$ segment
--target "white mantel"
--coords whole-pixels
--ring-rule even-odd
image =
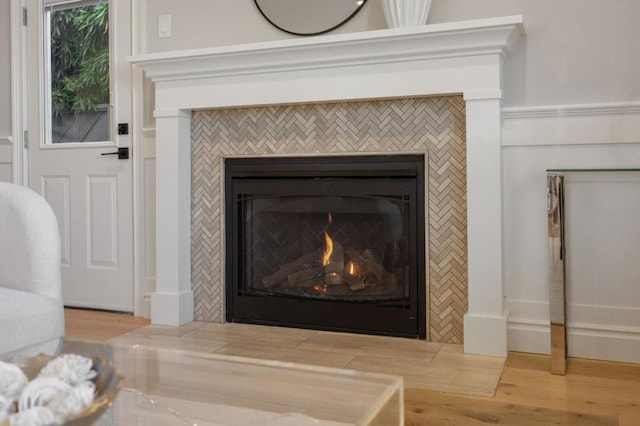
[[[190,110],[199,109],[449,94],[463,94],[466,103],[468,242],[468,310],[464,320],[464,346],[466,352],[504,356],[507,352],[507,316],[503,296],[501,178],[501,132],[502,62],[514,40],[525,34],[522,16],[506,17],[404,28],[144,55],[130,58],[130,62],[142,68],[155,84],[156,97],[157,243],[156,291],[151,298],[151,319],[154,324],[180,325],[193,320],[193,293],[191,289],[191,157]]]

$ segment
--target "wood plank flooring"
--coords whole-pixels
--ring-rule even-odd
[[[405,421],[407,425],[616,425],[625,426],[640,425],[640,365],[576,359],[570,359],[567,376],[554,376],[549,373],[549,356],[515,353],[511,352],[503,367],[503,359],[465,355],[459,346],[390,338],[238,324],[191,323],[182,327],[146,326],[149,321],[121,314],[76,310],[66,310],[68,336],[134,343],[141,343],[187,350],[203,351],[391,373],[405,376]]]
[[[69,308],[65,308],[65,315],[66,334],[71,337],[84,338],[105,341],[148,325],[151,324],[149,320],[145,318],[135,317],[131,315],[116,313]]]

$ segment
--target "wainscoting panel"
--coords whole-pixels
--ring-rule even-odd
[[[463,342],[463,316],[467,309],[466,173],[465,122],[465,106],[461,96],[448,96],[355,102],[274,106],[265,107],[194,111],[192,117],[192,279],[195,302],[195,320],[222,322],[224,310],[224,283],[223,186],[222,165],[225,157],[242,156],[292,156],[393,153],[425,153],[428,158],[427,217],[428,255],[428,321],[429,339],[433,341],[459,343]]]
[[[12,174],[14,169],[12,167],[13,163],[13,148],[12,143],[9,136],[0,136],[0,182],[12,182],[13,178]]]
[[[547,228],[546,169],[634,169],[640,166],[640,104],[636,101],[623,103],[504,109],[503,118],[503,232],[505,292],[509,314],[508,335],[508,350],[549,354],[549,297],[547,267]],[[565,186],[567,197],[567,326],[569,356],[640,363],[640,288],[637,284],[640,271],[637,261],[640,241],[637,223],[640,173],[601,173],[575,173]]]

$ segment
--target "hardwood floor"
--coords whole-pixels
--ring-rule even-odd
[[[105,341],[148,325],[151,324],[149,320],[145,318],[135,317],[125,314],[69,308],[65,308],[65,326],[67,336],[79,338],[84,338]]]
[[[279,329],[273,337],[261,333],[258,345],[261,355],[295,362],[320,363],[324,365],[382,371],[405,376],[405,424],[410,425],[610,425],[631,426],[640,424],[640,365],[577,359],[570,359],[567,376],[556,376],[549,374],[549,356],[511,352],[508,357],[493,396],[481,396],[493,385],[476,388],[460,378],[481,375],[474,383],[486,382],[491,375],[481,376],[496,368],[493,357],[475,357],[462,354],[456,346],[406,340],[401,342],[404,359],[397,359],[393,352],[399,341],[394,339],[392,347],[383,339],[304,330]],[[250,326],[194,323],[181,327],[147,326],[148,320],[125,315],[73,309],[66,311],[67,336],[126,342],[143,342],[186,349],[249,356],[255,356],[251,345],[247,343],[247,336],[256,339]],[[426,364],[411,378],[404,365],[410,360],[431,363],[432,369]],[[451,385],[449,392],[427,390],[429,385]],[[418,375],[433,374],[427,379]]]

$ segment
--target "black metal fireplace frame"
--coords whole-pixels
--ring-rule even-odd
[[[225,159],[225,226],[226,272],[225,276],[226,300],[225,312],[227,321],[374,334],[426,338],[425,205],[424,155],[378,155],[374,156],[233,158]],[[380,179],[390,183],[411,180],[416,183],[411,194],[410,228],[416,232],[410,259],[412,281],[410,287],[410,305],[408,309],[391,308],[338,302],[249,296],[239,294],[240,278],[240,241],[232,237],[239,226],[239,214],[234,185],[254,179],[267,179],[284,182],[294,179],[308,179],[315,182],[335,179],[357,180]],[[291,321],[291,312],[295,312],[295,321]],[[370,326],[377,322],[385,326]]]

